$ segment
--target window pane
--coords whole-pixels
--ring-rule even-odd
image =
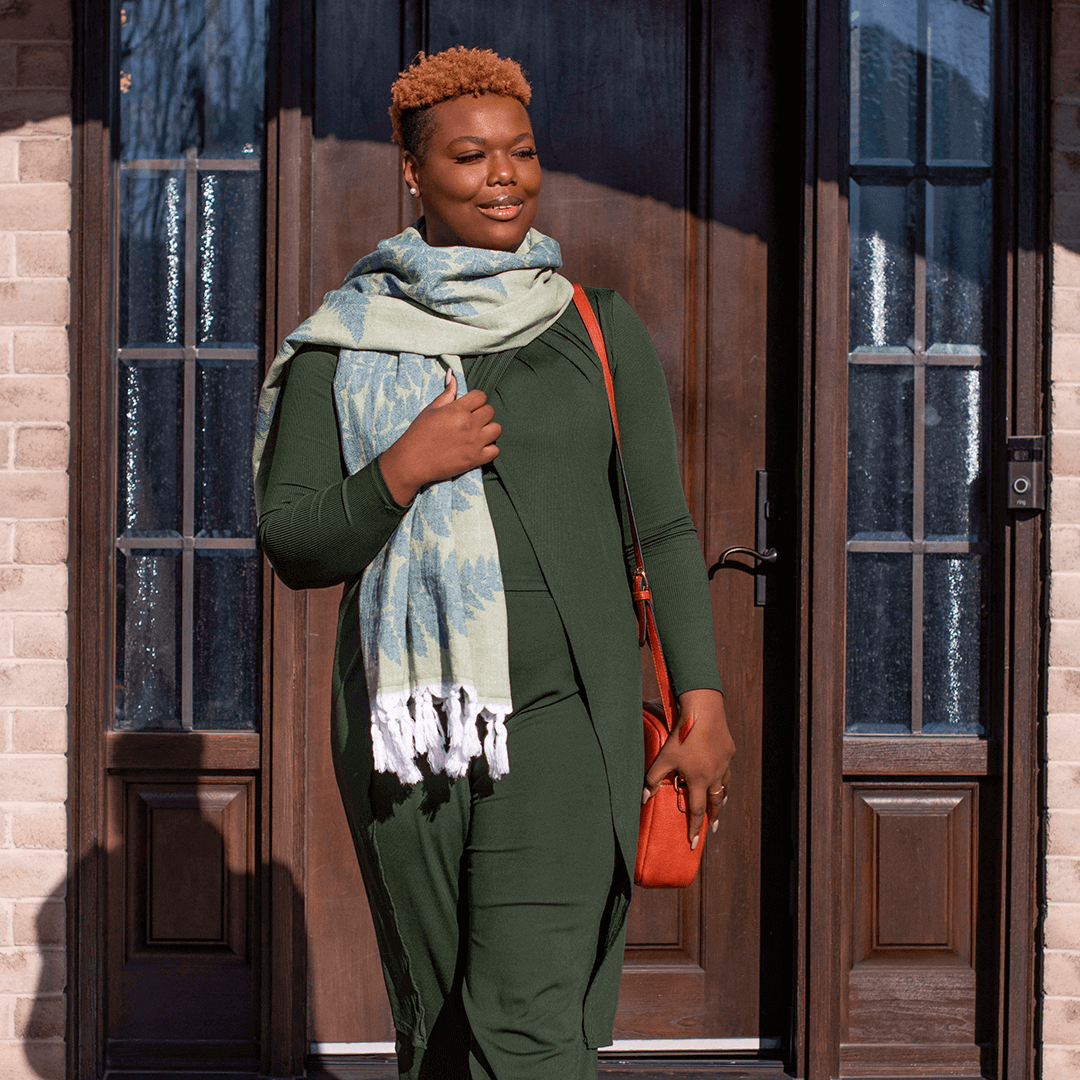
[[[849,187],[851,221],[850,244],[851,299],[850,306],[850,347],[852,351],[911,350],[913,346],[914,318],[915,184],[868,185],[851,181]]]
[[[933,160],[990,163],[992,151],[991,76],[991,33],[992,9],[990,0],[928,0],[928,69],[929,157]]]
[[[986,493],[984,489],[982,431],[982,371],[978,368],[929,366],[926,373],[925,438],[925,528],[928,540],[977,541],[983,537]]]
[[[255,551],[226,550],[197,550],[195,561],[194,694],[194,727],[198,730],[252,730],[258,727],[258,680],[261,654],[259,625],[261,556]]]
[[[259,152],[262,136],[266,43],[266,5],[260,0],[123,0],[120,17],[120,92],[121,159],[126,160],[182,157],[189,147],[203,155],[232,156]]]
[[[122,535],[149,535],[181,531],[181,507],[183,456],[182,392],[183,370],[181,360],[142,360],[120,363],[118,375],[118,465],[117,530]]]
[[[912,534],[913,431],[913,370],[912,366],[885,366],[861,364],[849,366],[848,509],[848,538],[862,540],[907,540]]]
[[[211,344],[255,348],[259,339],[261,316],[261,265],[262,177],[260,172],[204,172],[199,180],[198,265],[198,339],[200,345]]]
[[[180,728],[181,724],[181,562],[179,549],[116,552],[117,567],[115,728],[123,730]]]
[[[934,353],[988,352],[989,304],[991,280],[991,181],[975,186],[927,185],[927,215],[930,225],[927,259],[927,350]]]
[[[911,556],[897,554],[849,553],[847,564],[847,639],[846,726],[847,732],[882,734],[911,732],[912,603]]]
[[[893,0],[852,0],[850,11],[851,41],[851,91],[850,114],[852,159],[890,159],[896,161],[914,161],[916,132],[918,30],[915,4],[897,3]]]
[[[259,384],[257,361],[201,360],[198,365],[196,392],[197,398],[195,504],[195,529],[198,534],[227,537],[254,537],[255,517],[250,461],[250,451],[254,438],[255,403]]]
[[[119,346],[179,345],[183,343],[184,298],[185,220],[184,178],[183,173],[123,171],[120,180]]]
[[[986,615],[984,561],[979,554],[959,555],[928,554],[925,558],[924,599],[924,651],[923,730],[929,734],[982,734],[985,703],[984,661],[986,640]]]

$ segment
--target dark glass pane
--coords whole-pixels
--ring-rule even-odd
[[[912,533],[913,430],[913,367],[852,364],[849,369],[848,506],[848,538],[862,540],[910,540]]]
[[[206,172],[199,177],[198,263],[198,339],[200,344],[225,344],[254,348],[259,338],[261,315],[261,276],[262,176],[259,171]]]
[[[991,81],[992,58],[991,51],[992,9],[990,0],[928,0],[928,130],[930,159],[991,163],[992,146]]]
[[[260,664],[259,586],[261,559],[257,551],[215,550],[197,550],[195,561],[194,694],[194,728],[202,730],[252,730],[258,727]]]
[[[924,650],[923,729],[926,734],[982,734],[986,689],[984,657],[987,616],[983,560],[979,554],[958,555],[929,554],[925,556],[924,599]]]
[[[254,437],[255,404],[259,385],[257,361],[214,361],[200,360],[198,364],[197,393],[195,504],[195,529],[197,534],[230,537],[254,536],[255,522],[250,452]]]
[[[927,259],[927,351],[942,353],[988,351],[989,309],[991,278],[991,242],[992,224],[991,181],[975,186],[927,185],[927,215],[930,226]]]
[[[117,531],[123,535],[148,535],[181,530],[183,453],[182,442],[182,401],[183,369],[181,360],[142,360],[120,363],[118,373],[118,424]]]
[[[849,187],[851,220],[850,239],[850,271],[851,291],[849,334],[851,351],[911,350],[913,346],[914,316],[915,184],[879,185],[859,184],[852,180]]]
[[[855,552],[847,555],[847,629],[846,730],[853,733],[909,733],[911,726],[912,602],[911,557],[906,555]]]
[[[916,134],[918,32],[915,3],[898,3],[892,0],[852,0],[850,7],[851,46],[850,69],[851,74],[850,99],[851,152],[852,160],[889,159],[895,161],[914,161]]]
[[[925,442],[925,532],[928,540],[978,540],[983,536],[986,494],[984,483],[982,435],[982,374],[980,368],[928,366],[926,371]]]
[[[181,727],[181,561],[179,549],[159,550],[117,551],[116,663],[115,728],[123,730],[148,729],[175,729]]]
[[[126,160],[182,157],[189,146],[202,155],[227,156],[257,155],[261,152],[265,74],[267,3],[259,0],[123,0],[120,19],[120,107],[121,159]]]
[[[148,173],[133,170],[121,172],[120,191],[119,297],[119,346],[182,345],[184,332],[185,184],[183,173],[162,172]]]

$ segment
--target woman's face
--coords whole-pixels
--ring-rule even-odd
[[[541,183],[541,172],[527,110],[516,98],[493,94],[467,95],[432,106],[435,123],[422,164],[406,152],[402,166],[407,185],[418,188],[426,222],[427,243],[436,247],[458,245],[509,251],[516,250],[535,220]]]

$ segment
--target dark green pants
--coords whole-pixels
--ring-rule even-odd
[[[406,790],[392,776],[372,775],[369,824],[358,831],[358,845],[398,1032],[399,1071],[408,1080],[596,1080],[597,1050],[587,1047],[583,1032],[583,1001],[598,962],[615,868],[616,849],[606,774],[600,746],[576,684],[568,649],[551,647],[562,626],[547,594],[507,594],[513,626],[511,672],[517,710],[508,722],[509,775],[492,784],[482,761],[475,762],[469,775],[452,783],[440,775]]]

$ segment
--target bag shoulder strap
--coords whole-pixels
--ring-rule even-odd
[[[645,570],[642,550],[631,499],[621,442],[614,391],[614,384],[603,333],[589,300],[580,284],[575,284],[573,299],[601,364],[615,439],[616,451],[635,556],[635,564],[632,576],[631,590],[639,625],[639,644],[649,643],[654,668],[661,694],[667,728],[671,733],[675,725],[675,708],[674,695],[656,624],[651,591]]]

